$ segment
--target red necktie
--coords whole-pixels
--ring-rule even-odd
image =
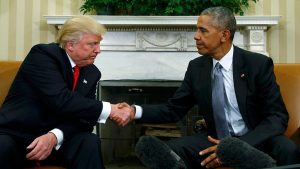
[[[80,69],[77,65],[73,67],[73,86],[72,91],[74,91],[77,83],[80,71]]]

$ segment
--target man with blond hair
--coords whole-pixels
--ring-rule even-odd
[[[105,102],[95,100],[96,86],[102,74],[93,63],[95,59],[100,52],[100,43],[103,34],[107,29],[89,16],[76,16],[67,20],[58,33],[57,43],[43,44],[34,45],[24,60],[7,96],[0,110],[0,165],[2,169],[16,169],[34,165],[53,164],[62,166],[73,169],[103,169],[104,167],[102,160],[100,139],[95,134],[91,133],[93,127],[97,122],[104,123],[109,116],[111,118],[117,116],[124,122],[129,121],[129,112],[125,110],[119,111],[115,105]]]

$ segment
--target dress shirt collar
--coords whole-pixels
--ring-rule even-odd
[[[226,71],[229,71],[231,67],[233,59],[233,56],[234,48],[232,44],[231,47],[229,51],[221,60],[217,61],[217,60],[213,58],[213,69],[218,61]]]
[[[67,51],[66,53],[70,62],[72,68],[74,68],[75,65],[76,67],[76,65],[69,55],[68,55]]]

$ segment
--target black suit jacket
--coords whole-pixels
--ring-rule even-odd
[[[33,47],[25,59],[20,68],[0,111],[0,132],[7,133],[25,138],[32,139],[46,133],[54,128],[58,128],[63,131],[65,140],[69,139],[74,133],[82,131],[91,131],[97,120],[102,110],[102,102],[95,100],[95,96],[96,86],[101,76],[100,72],[95,65],[91,65],[81,68],[80,74],[75,92],[72,92],[73,78],[73,74],[70,62],[64,49],[60,48],[57,44],[41,44]]]
[[[234,86],[238,104],[242,117],[250,131],[239,138],[254,146],[258,146],[266,140],[274,136],[283,134],[287,126],[288,120],[288,114],[278,87],[273,70],[274,65],[272,59],[263,55],[257,53],[253,53],[234,46],[233,63],[233,72]],[[174,122],[179,120],[186,115],[189,109],[195,105],[198,105],[199,112],[205,119],[207,126],[208,134],[216,137],[215,125],[214,123],[212,105],[212,90],[211,83],[212,59],[210,56],[202,56],[190,61],[182,84],[171,99],[164,105],[151,106],[147,105],[143,105],[143,113],[140,122],[155,122],[159,123],[164,122]]]

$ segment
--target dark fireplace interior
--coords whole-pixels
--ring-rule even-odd
[[[175,124],[137,124],[134,122],[124,127],[119,127],[109,120],[104,124],[97,126],[97,134],[101,137],[103,157],[105,163],[110,163],[118,160],[135,156],[134,149],[139,137],[143,135],[153,135],[165,140],[191,134],[193,131],[193,127],[196,120],[201,119],[197,115],[197,106],[190,110],[190,111],[185,118]],[[156,81],[126,80],[118,80],[114,81],[101,81],[99,87],[98,94],[100,100],[107,101],[113,103],[126,102],[130,104],[135,104],[139,105],[144,104],[158,104],[165,103],[169,97],[171,97],[181,83],[181,81],[163,81],[154,80]]]

